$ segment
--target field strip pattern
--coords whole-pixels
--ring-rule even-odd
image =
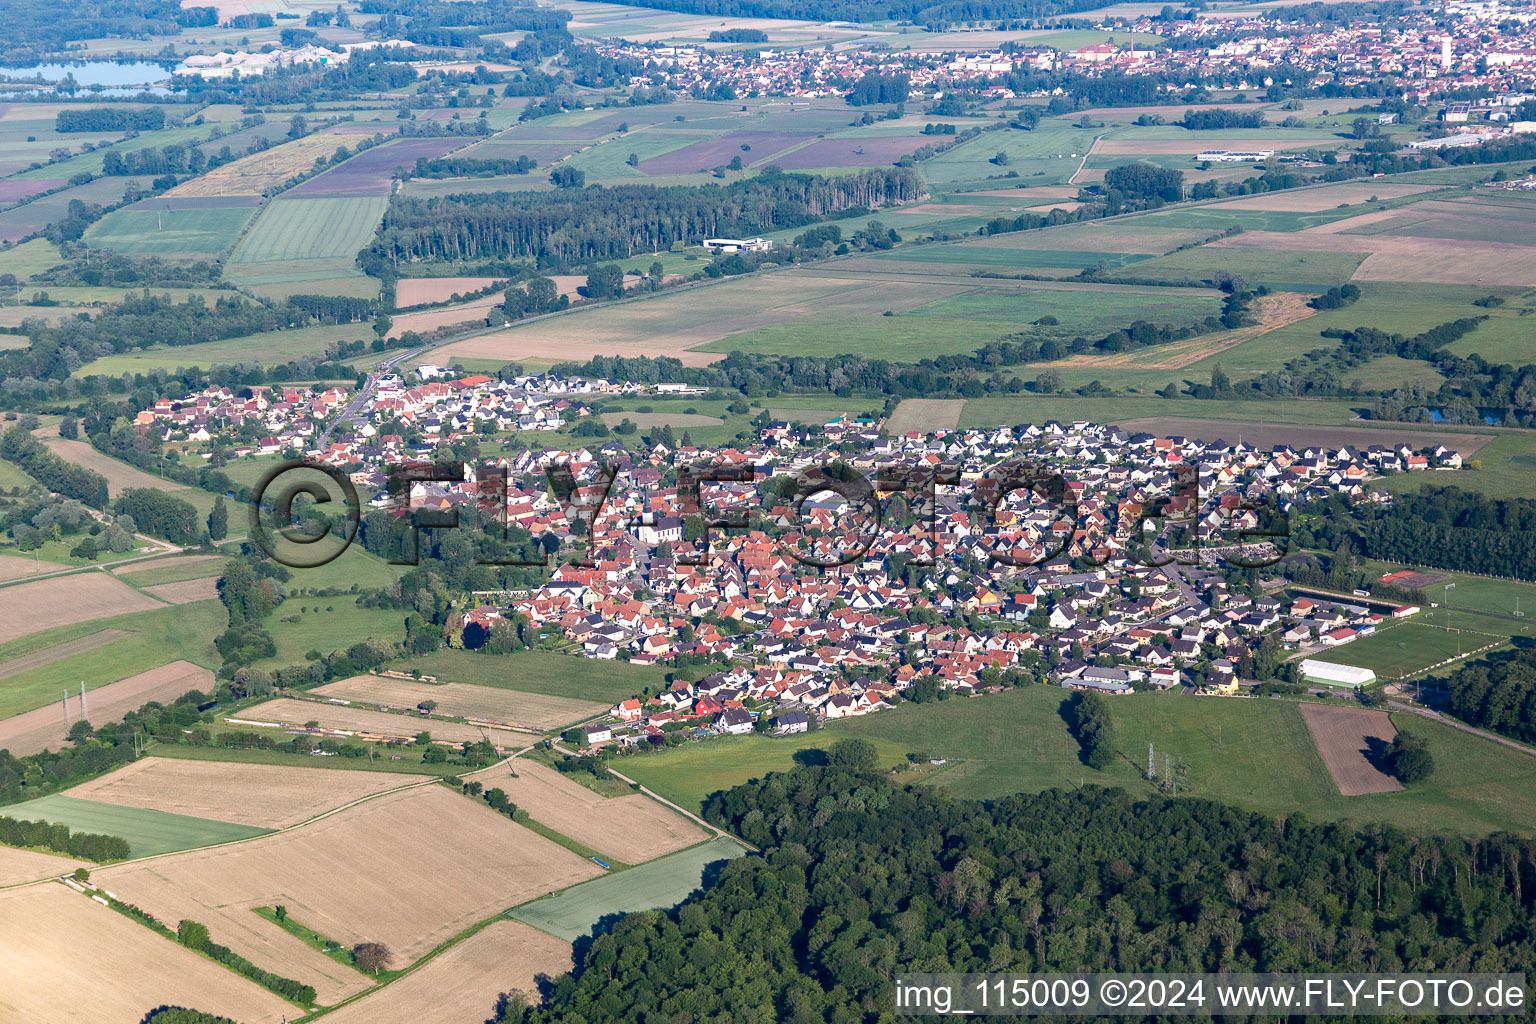
[[[112,643],[130,635],[126,630],[104,629],[27,655],[23,655],[0,663],[0,680],[8,678]]]

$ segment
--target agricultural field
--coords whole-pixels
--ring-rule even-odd
[[[521,905],[511,911],[511,917],[572,943],[588,934],[601,919],[611,914],[676,906],[704,884],[711,864],[745,855],[747,851],[733,839],[719,838],[645,864],[583,883],[552,896]]]
[[[430,683],[372,675],[362,675],[324,685],[308,692],[321,698],[346,700],[368,705],[412,711],[423,701],[436,702],[435,714],[492,722],[528,729],[545,730],[560,728],[604,712],[611,705],[602,701],[587,701],[463,683]],[[431,728],[435,723],[427,721],[423,728]]]
[[[491,1012],[503,992],[522,992],[532,1000],[538,996],[537,979],[542,975],[557,977],[573,968],[571,944],[516,921],[500,919],[460,941],[408,975],[326,1016],[327,1024],[416,1024],[428,1020],[477,1020]]]
[[[329,159],[346,141],[334,135],[318,133],[280,144],[264,151],[240,158],[175,187],[166,194],[171,198],[196,197],[261,196],[286,184],[290,179],[313,169],[316,159]]]
[[[373,147],[348,159],[340,165],[302,183],[287,193],[288,197],[300,198],[328,196],[388,196],[396,168],[412,168],[419,157],[435,158],[464,147],[467,141],[461,137],[443,137],[393,140]],[[332,137],[334,141],[342,144],[345,140]]]
[[[213,675],[208,670],[184,661],[178,661],[103,685],[96,684],[87,686],[89,715],[99,722],[112,721],[152,700],[167,703],[193,689],[208,693],[213,689]],[[37,706],[41,694],[27,698],[28,692],[7,676],[22,674],[37,666],[27,664],[16,672],[7,671],[0,678],[0,693],[13,700],[27,702],[31,709],[0,720],[0,749],[8,749],[16,756],[24,756],[48,748],[56,750],[64,746],[68,730],[62,702],[56,703],[64,691],[58,687],[47,694],[48,704]],[[88,646],[75,641],[76,650],[65,652],[65,657],[111,647],[119,641],[117,636],[109,636],[106,643],[97,642],[100,633],[81,638],[92,641]],[[79,689],[72,688],[72,721],[79,718]],[[13,704],[8,700],[0,710],[8,710]],[[0,670],[13,663],[8,661],[0,664]]]
[[[109,496],[115,498],[128,488],[149,488],[165,491],[177,491],[188,490],[185,486],[171,481],[167,481],[114,458],[101,452],[85,441],[71,440],[55,437],[47,437],[44,441],[56,454],[68,461],[103,475],[108,479]]]
[[[232,257],[235,264],[252,264],[318,259],[352,258],[369,240],[382,215],[387,201],[381,197],[326,197],[322,198],[284,198],[271,201]]]
[[[163,203],[147,201],[133,206],[113,211],[89,229],[84,237],[95,247],[127,255],[195,256],[215,256],[231,249],[257,211],[254,205],[233,205],[215,208],[165,209]]]
[[[310,980],[292,969],[311,964],[337,974],[331,992],[366,988],[363,976],[332,961],[250,910],[281,900],[294,921],[347,945],[370,941],[386,943],[404,967],[464,930],[511,905],[599,874],[602,869],[471,799],[440,785],[383,796],[298,828],[250,842],[152,862],[105,868],[93,877],[124,898],[168,920],[188,915],[207,924],[216,938],[271,970]]]
[[[225,561],[218,555],[186,555],[129,564],[112,570],[119,577],[129,576],[131,585],[144,587],[220,576]]]
[[[396,284],[396,302],[398,307],[405,308],[422,304],[448,302],[462,295],[468,295],[496,283],[498,279],[487,277],[430,277],[426,278],[400,278]]]
[[[1300,710],[1324,763],[1343,797],[1374,793],[1401,792],[1404,786],[1381,767],[1387,748],[1396,736],[1389,713],[1370,709],[1301,703]]]
[[[53,853],[0,846],[0,888],[23,883],[70,874],[77,868],[87,866],[86,862]]]
[[[147,348],[101,357],[84,366],[80,372],[84,375],[98,374],[115,377],[124,373],[147,374],[158,368],[168,370],[195,366],[206,368],[219,364],[228,366],[244,362],[259,362],[265,365],[277,365],[305,357],[318,358],[330,347],[341,341],[373,340],[372,324],[346,324],[298,328],[245,337],[180,346]],[[167,489],[180,486],[157,481],[156,485]]]
[[[503,657],[494,657],[457,649],[443,649],[428,655],[413,656],[392,667],[400,671],[416,670],[439,679],[586,701],[616,702],[634,695],[640,689],[662,683],[665,673],[662,669],[618,662],[600,663],[582,657],[539,651],[526,651]],[[694,678],[687,670],[681,670],[681,677]]]
[[[129,842],[133,858],[151,857],[266,835],[268,829],[219,820],[168,812],[150,808],[126,806],[57,794],[10,805],[10,814],[28,820],[43,820],[66,825],[73,831],[121,836]]]
[[[199,666],[217,666],[221,660],[212,644],[212,637],[227,626],[227,614],[217,602],[172,606],[158,603],[154,610],[64,626],[54,626],[0,646],[0,717],[15,715],[56,702],[66,687],[76,693],[83,679],[91,692],[135,674],[159,671],[173,658]],[[149,696],[130,705],[137,708]]]
[[[635,865],[701,842],[707,835],[699,826],[654,800],[638,793],[605,797],[549,767],[524,757],[511,762],[511,774],[504,778],[498,770],[483,774],[480,779],[488,787],[501,787],[516,806],[535,821],[602,854],[607,859]]]
[[[389,790],[422,783],[421,776],[323,768],[293,768],[263,765],[146,757],[69,790],[68,796],[97,802],[218,820],[265,829],[287,828],[319,814]]]
[[[937,430],[952,430],[957,426],[965,404],[963,400],[918,399],[904,399],[886,423],[885,431],[893,436],[913,431],[931,433]]]
[[[476,742],[485,737],[502,748],[529,742],[528,735],[500,729],[425,718],[417,714],[396,714],[318,701],[280,698],[248,708],[224,720],[233,724],[256,724],[293,730],[302,730],[307,722],[315,721],[322,730],[344,732],[359,739],[382,742],[392,739],[409,739],[424,731],[431,733],[433,739],[461,743],[467,741]]]
[[[0,588],[0,644],[35,633],[65,625],[92,621],[160,607],[161,603],[108,575],[96,571],[23,583]]]
[[[118,913],[60,885],[50,884],[0,893],[0,914],[8,925],[0,931],[0,989],[4,994],[7,1021],[17,1024],[57,1024],[61,1022],[137,1022],[152,1010],[165,1005],[192,1006],[251,1024],[279,1024],[297,1012],[293,1004]],[[60,993],[68,993],[67,1009],[62,1006]]]

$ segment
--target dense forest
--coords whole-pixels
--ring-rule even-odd
[[[1348,549],[1365,557],[1394,562],[1536,581],[1536,500],[1521,498],[1492,500],[1479,493],[1455,487],[1424,484],[1417,493],[1398,494],[1390,507],[1356,510],[1337,497],[1308,505],[1306,517],[1298,521],[1295,542],[1300,547],[1338,551]]]
[[[920,175],[912,169],[891,167],[833,179],[768,170],[750,179],[723,185],[658,187],[648,185],[566,188],[543,192],[468,193],[422,199],[396,197],[391,203],[375,243],[358,258],[365,268],[380,272],[401,262],[420,259],[471,260],[516,256],[537,258],[541,265],[566,265],[621,258],[670,248],[674,242],[697,243],[701,238],[751,236],[920,198],[925,190]]]
[[[1536,649],[1527,646],[1515,651],[1496,654],[1460,668],[1449,679],[1450,711],[1462,720],[1526,742],[1536,742]]]
[[[601,1021],[861,1022],[891,1019],[893,977],[901,971],[1465,971],[1533,971],[1536,961],[1536,843],[1502,834],[1473,843],[1309,824],[1299,815],[1277,820],[1201,800],[1138,800],[1122,791],[1097,788],[1007,797],[987,803],[954,800],[931,787],[900,788],[865,766],[873,761],[873,749],[743,785],[708,800],[706,815],[763,851],[725,864],[710,890],[673,911],[629,914],[592,942],[574,976],[558,979],[548,1005],[530,1009],[514,994],[500,1017],[503,1024],[574,1024]]]

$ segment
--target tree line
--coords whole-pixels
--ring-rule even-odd
[[[108,501],[108,482],[103,475],[67,461],[56,454],[18,423],[7,430],[0,440],[0,457],[15,464],[45,487],[66,497],[74,498],[96,508],[105,508]]]
[[[1464,666],[1452,674],[1446,684],[1450,692],[1450,711],[1461,720],[1527,743],[1536,743],[1536,648],[1526,644],[1514,651],[1493,654],[1482,660]]]
[[[44,849],[97,863],[127,859],[130,855],[130,843],[121,837],[113,835],[73,832],[63,823],[23,820],[7,816],[0,816],[0,844],[15,847]]]
[[[165,115],[163,109],[156,107],[137,109],[122,106],[98,108],[65,108],[56,115],[55,130],[60,133],[75,132],[153,131],[165,127]]]
[[[919,198],[925,193],[921,177],[913,169],[888,167],[832,179],[766,170],[753,178],[725,185],[679,186],[626,185],[611,187],[564,188],[543,192],[470,193],[428,198],[394,197],[375,242],[358,258],[367,270],[381,270],[404,260],[434,259],[451,261],[522,257],[536,259],[541,266],[579,264],[597,260],[621,259],[708,237],[751,236]]]

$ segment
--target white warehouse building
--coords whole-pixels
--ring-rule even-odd
[[[1337,686],[1345,686],[1357,689],[1377,681],[1375,673],[1370,669],[1328,662],[1315,659],[1305,659],[1301,664],[1301,671],[1305,682]]]

